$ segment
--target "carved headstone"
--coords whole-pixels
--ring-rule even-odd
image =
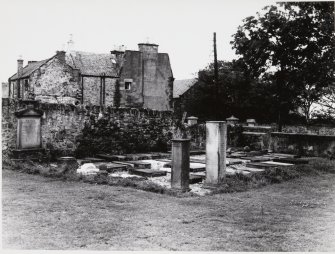
[[[21,150],[28,149],[34,149],[42,147],[41,136],[41,117],[43,114],[41,110],[34,109],[32,105],[28,105],[26,109],[22,109],[15,113],[17,120],[17,149]]]

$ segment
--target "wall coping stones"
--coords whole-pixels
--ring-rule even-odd
[[[292,133],[275,132],[271,132],[271,136],[276,137],[295,137],[299,138],[303,137],[320,138],[325,138],[333,140],[335,140],[335,135],[322,135],[314,134]]]

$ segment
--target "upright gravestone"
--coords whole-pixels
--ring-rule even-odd
[[[30,151],[40,152],[42,151],[41,126],[41,116],[43,115],[42,111],[34,108],[34,105],[28,103],[27,107],[16,112],[15,113],[17,120],[17,142],[16,147],[17,149],[12,152],[18,157],[22,157],[22,155],[28,155]]]
[[[172,159],[171,182],[171,187],[175,189],[178,189],[184,191],[189,191],[189,179],[190,157],[190,139],[173,139],[172,142]]]
[[[207,186],[216,185],[222,182],[225,176],[226,168],[226,157],[227,135],[227,126],[226,122],[222,121],[210,121],[206,123],[206,178],[205,183]]]

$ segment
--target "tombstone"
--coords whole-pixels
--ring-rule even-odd
[[[178,189],[182,191],[189,191],[189,183],[190,161],[190,139],[173,139],[172,142],[172,152],[171,183],[171,187],[175,189]]]
[[[256,123],[255,119],[249,119],[245,120],[247,121],[247,126],[252,127],[253,127],[257,124]]]
[[[226,119],[228,125],[230,125],[234,126],[238,123],[239,119],[235,117],[232,115],[232,116]]]
[[[226,157],[227,135],[227,126],[226,122],[222,121],[210,121],[206,123],[206,176],[205,185],[210,186],[220,184],[224,179],[226,171]]]
[[[44,149],[42,149],[41,126],[41,118],[44,113],[40,110],[34,108],[34,103],[29,103],[25,108],[15,112],[17,119],[17,137],[16,150],[13,151],[15,157],[18,158],[29,157],[29,155],[38,156],[38,153],[44,152]]]
[[[198,118],[193,116],[191,116],[187,118],[187,124],[190,126],[197,124]]]
[[[57,174],[61,175],[64,174],[73,174],[77,173],[77,168],[78,170],[79,165],[75,157],[61,157],[57,159],[57,164],[58,166],[56,170],[55,170]]]

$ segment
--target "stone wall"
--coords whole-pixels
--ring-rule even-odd
[[[335,158],[335,136],[322,135],[312,134],[306,134],[288,133],[273,132],[271,135],[271,146],[274,152],[287,153],[294,154],[302,156],[315,156],[322,157]]]
[[[312,126],[297,125],[295,126],[283,126],[283,130],[282,131],[286,133],[292,133],[309,134],[328,135],[335,135],[335,126]]]
[[[42,146],[50,150],[51,154],[55,157],[69,155],[86,156],[101,152],[118,154],[123,153],[154,151],[166,151],[169,146],[169,142],[172,136],[171,129],[173,116],[171,111],[157,111],[142,109],[121,108],[107,107],[102,109],[98,106],[69,105],[60,104],[40,103],[37,107],[45,113],[42,119]],[[15,100],[3,100],[2,111],[2,142],[3,152],[8,153],[16,147],[16,125],[17,119],[13,113],[22,106]],[[104,110],[103,116],[99,113]]]
[[[33,91],[36,96],[67,97],[71,97],[77,99],[80,94],[80,81],[78,76],[74,75],[73,69],[69,66],[61,61],[57,58],[53,58],[48,62],[35,71],[30,77],[29,82],[29,89],[25,91],[24,99],[26,99],[28,95],[29,90],[33,90]]]
[[[105,114],[99,119],[96,114],[90,114],[89,120],[85,122],[84,129],[79,137],[77,137],[78,146],[76,152],[77,157],[86,156],[90,156],[99,153],[121,154],[158,151],[165,152],[170,149],[170,141],[172,137],[172,133],[171,129],[172,123],[172,112],[168,111],[163,112],[143,109],[127,108],[107,108]]]

